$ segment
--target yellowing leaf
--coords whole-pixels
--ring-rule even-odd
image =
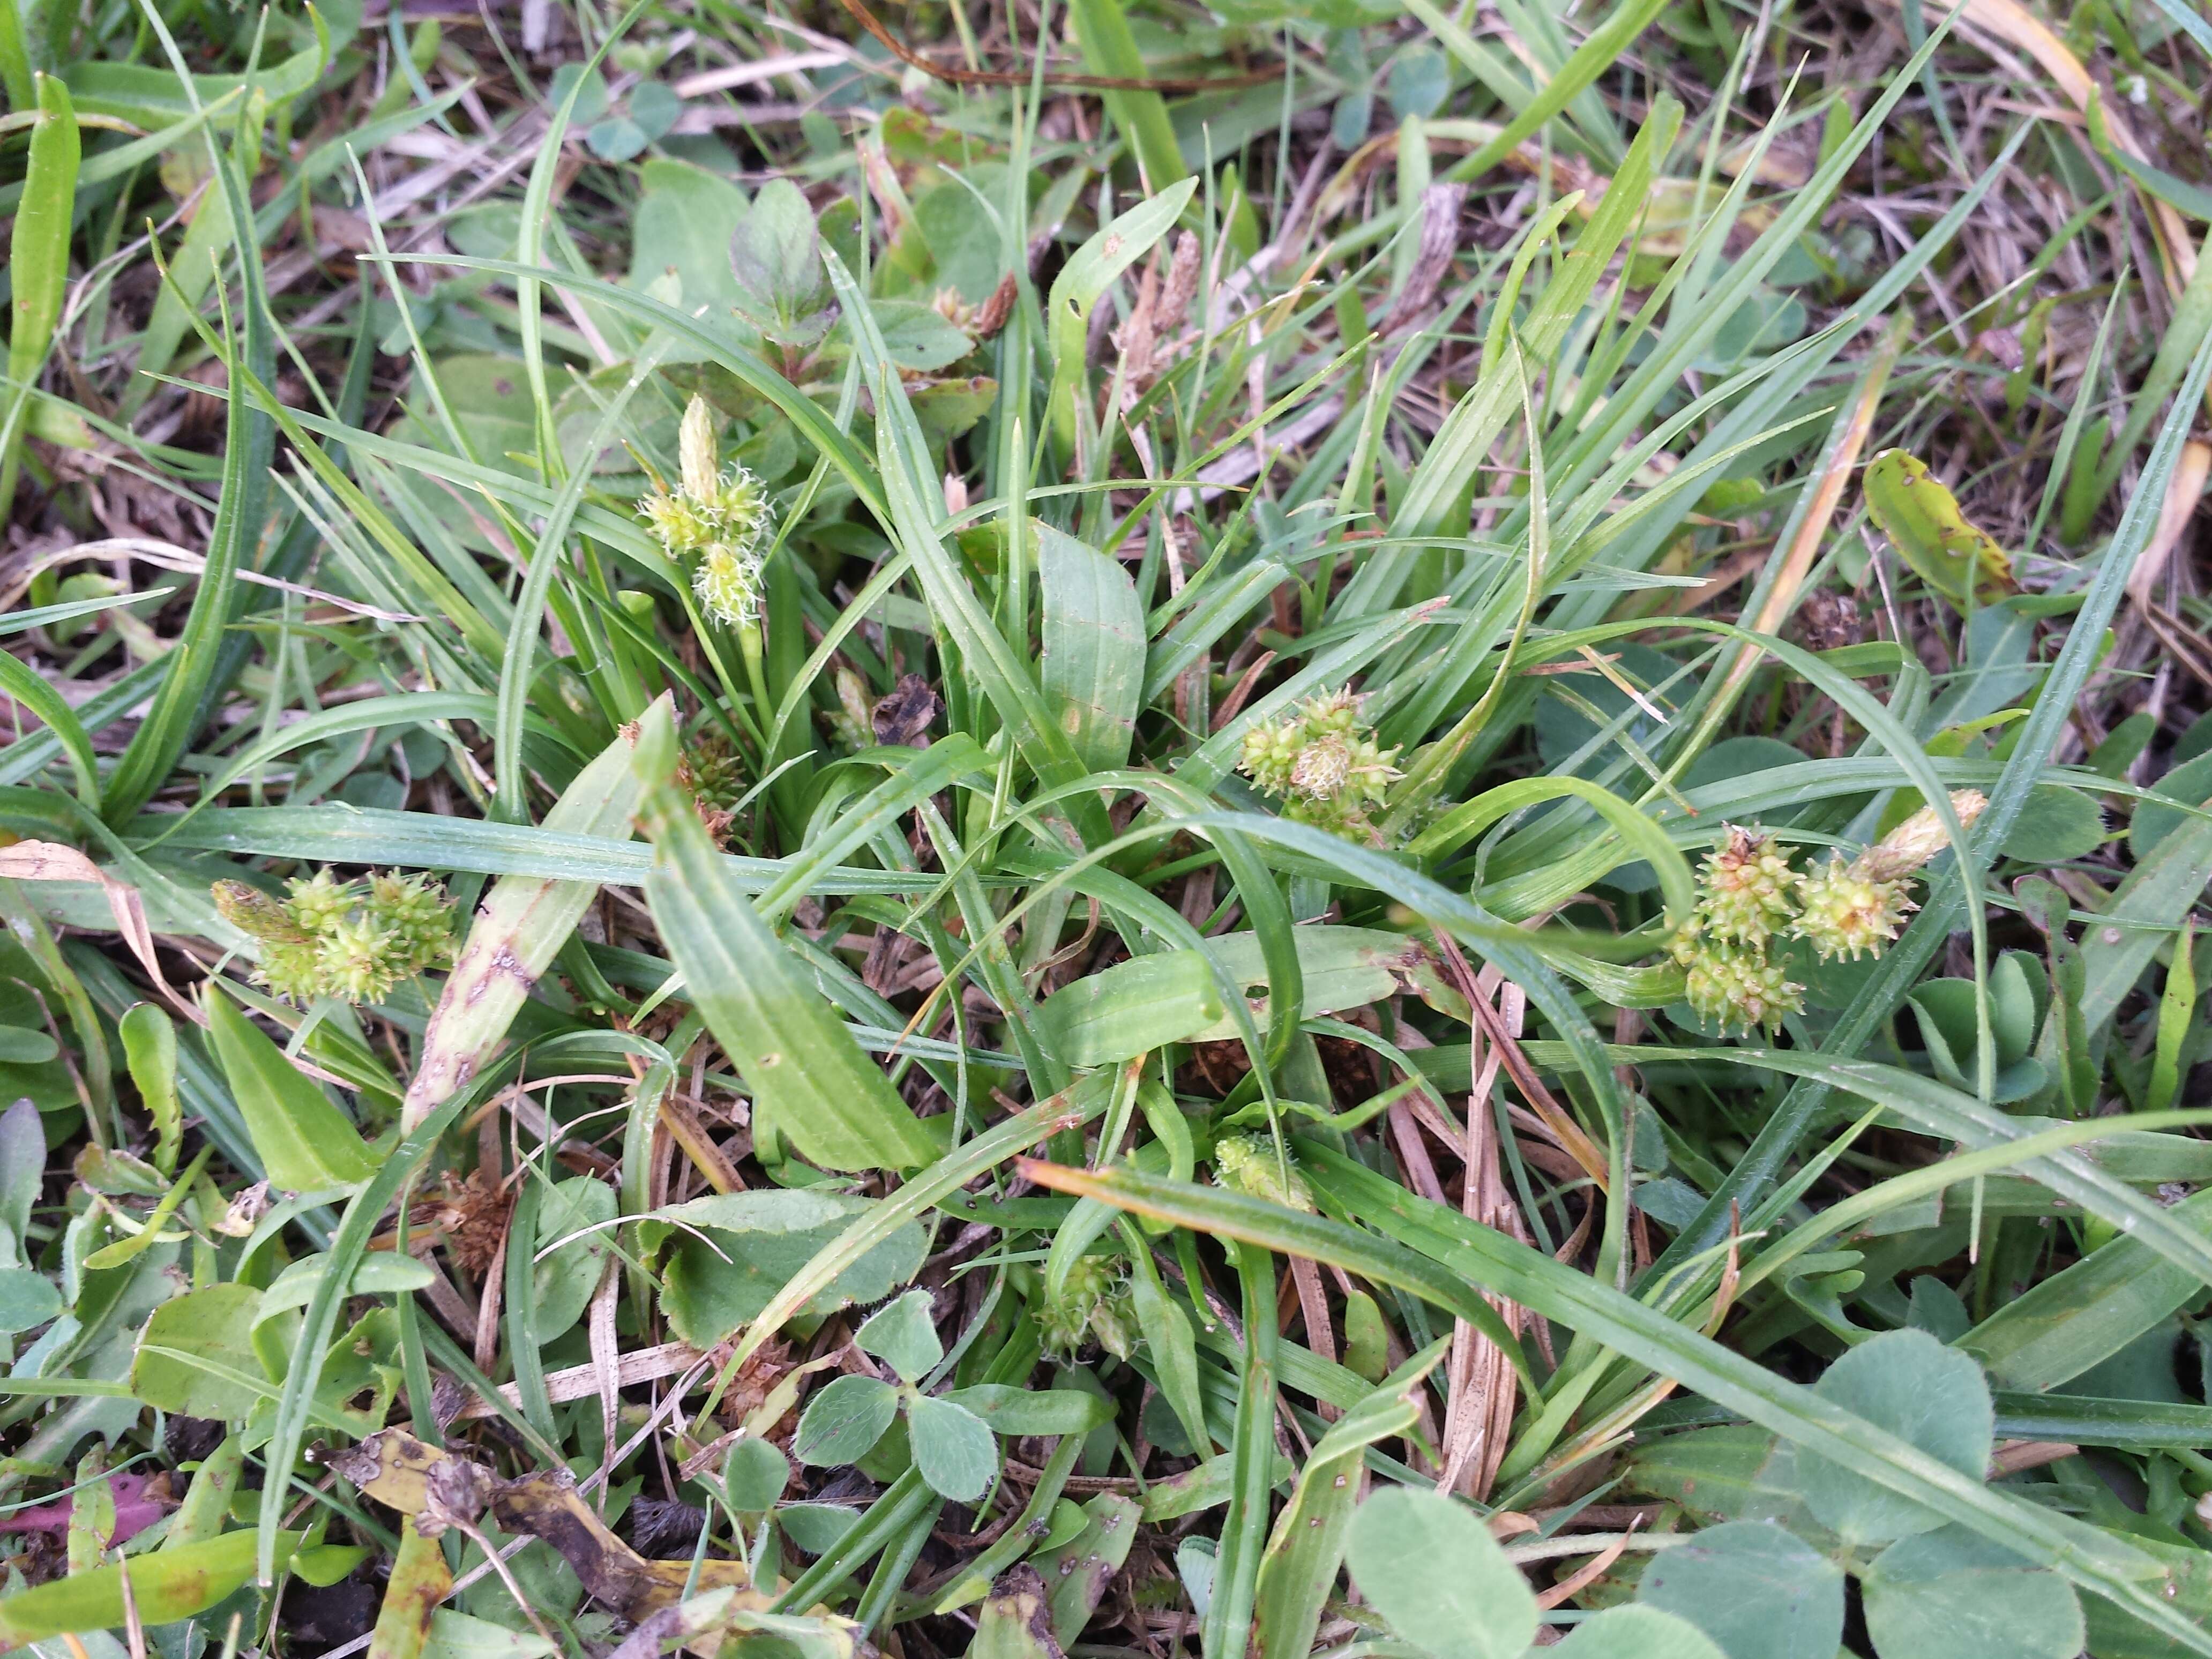
[[[1966,518],[1954,495],[1920,460],[1899,449],[1878,453],[1866,469],[1863,487],[1868,512],[1906,563],[1934,589],[1960,609],[1976,598],[1985,603],[2014,588],[2010,558],[1992,538]]]

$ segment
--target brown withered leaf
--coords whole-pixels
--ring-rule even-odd
[[[919,676],[909,673],[902,676],[890,692],[874,705],[872,720],[877,743],[887,746],[925,746],[928,729],[944,706],[933,690]]]
[[[445,1176],[441,1203],[430,1218],[445,1235],[458,1265],[472,1276],[481,1278],[495,1261],[507,1231],[513,1194],[479,1168],[471,1170],[464,1182],[455,1182],[449,1173]]]
[[[420,1517],[432,1505],[432,1485],[457,1485],[444,1466],[460,1464],[478,1472],[457,1482],[473,1489],[480,1483],[489,1492],[491,1514],[501,1530],[541,1537],[568,1561],[590,1595],[626,1620],[637,1623],[680,1600],[694,1568],[690,1559],[659,1560],[642,1557],[605,1526],[582,1497],[569,1471],[536,1472],[503,1481],[470,1461],[432,1447],[396,1427],[369,1436],[351,1449],[329,1457],[328,1465],[371,1498],[409,1517]],[[707,1560],[698,1564],[697,1591],[729,1588],[738,1592],[731,1606],[742,1610],[765,1610],[775,1598],[754,1589],[747,1567],[736,1561]]]

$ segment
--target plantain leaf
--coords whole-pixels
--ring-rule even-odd
[[[205,1002],[214,1047],[270,1186],[286,1191],[325,1192],[350,1188],[368,1179],[377,1165],[350,1121],[246,1016],[226,994],[210,994]]]

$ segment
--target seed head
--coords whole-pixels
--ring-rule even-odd
[[[1876,956],[1899,934],[1905,916],[1916,907],[1907,895],[1907,882],[1902,876],[1879,879],[1869,873],[1871,854],[1846,866],[1839,854],[1832,854],[1826,868],[1809,872],[1799,879],[1796,896],[1800,913],[1791,928],[1796,936],[1809,941],[1822,961],[1843,956],[1856,960],[1863,951]]]
[[[1771,836],[1735,826],[1729,826],[1727,842],[1706,858],[1703,869],[1699,916],[1706,933],[1720,943],[1761,946],[1790,914],[1792,873],[1787,857],[1776,850]]]
[[[295,878],[288,883],[286,907],[297,927],[310,935],[324,933],[352,910],[361,896],[356,883],[338,883],[327,867],[306,880]]]
[[[1352,744],[1341,733],[1329,732],[1310,739],[1291,763],[1290,787],[1297,793],[1316,799],[1331,799],[1341,793],[1352,774]]]
[[[1359,696],[1346,689],[1316,696],[1275,720],[1254,725],[1245,734],[1238,766],[1265,792],[1283,800],[1285,816],[1348,839],[1379,845],[1382,838],[1368,817],[1369,808],[1382,805],[1399,772],[1390,764],[1398,750],[1382,750],[1361,719]]]
[[[1802,1011],[1802,986],[1788,981],[1784,967],[1768,959],[1764,952],[1708,943],[1693,953],[1686,973],[1686,1000],[1700,1018],[1717,1024],[1724,1031],[1739,1026],[1745,1031],[1777,1026],[1784,1015]]]
[[[453,954],[452,907],[441,887],[427,877],[373,872],[367,881],[340,882],[326,869],[309,878],[292,879],[281,902],[238,881],[218,882],[211,892],[220,912],[263,943],[256,979],[278,996],[299,1005],[331,997],[354,1003],[382,1000],[401,979],[450,961]]]
[[[1866,875],[1875,880],[1891,880],[1917,872],[1949,844],[1948,832],[1931,806],[1924,806],[1909,817],[1859,860]],[[1987,797],[1977,790],[1954,791],[1950,797],[1952,809],[1963,827],[1970,829],[1988,805]]]
[[[1216,1145],[1213,1154],[1216,1183],[1223,1188],[1310,1213],[1316,1208],[1310,1187],[1295,1165],[1286,1167],[1273,1141],[1265,1134],[1249,1133],[1225,1138]]]

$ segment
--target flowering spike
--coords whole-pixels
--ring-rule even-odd
[[[309,935],[298,925],[283,903],[246,882],[224,879],[212,884],[211,896],[218,913],[233,926],[265,944],[303,943]]]
[[[1381,749],[1360,716],[1360,697],[1346,689],[1312,697],[1283,717],[1254,725],[1245,734],[1238,767],[1263,791],[1284,800],[1284,816],[1350,839],[1376,844],[1381,837],[1367,815],[1386,800],[1390,783],[1401,775],[1390,763],[1398,750]]]
[[[1262,1199],[1296,1210],[1310,1212],[1316,1208],[1310,1186],[1294,1165],[1288,1168],[1271,1138],[1256,1133],[1227,1137],[1217,1143],[1213,1153],[1217,1184],[1232,1191]]]
[[[773,522],[773,509],[762,481],[743,466],[720,467],[710,409],[703,398],[695,396],[687,406],[679,431],[680,483],[673,495],[660,486],[637,502],[637,508],[673,560],[696,561],[692,584],[703,609],[714,619],[733,628],[749,625],[758,619],[762,562]]]
[[[1760,947],[1790,915],[1792,874],[1787,857],[1776,850],[1771,836],[1735,826],[1728,826],[1728,841],[1705,860],[1699,917],[1705,931],[1718,942]]]
[[[1950,844],[1948,831],[1932,806],[1923,806],[1901,823],[1858,860],[1867,876],[1876,880],[1892,880],[1917,872]],[[1963,828],[1971,828],[1988,805],[1988,798],[1978,790],[1953,791],[1949,801]]]
[[[1694,953],[1686,972],[1686,1000],[1700,1018],[1717,1024],[1724,1030],[1737,1027],[1748,1031],[1777,1026],[1784,1015],[1802,1012],[1803,986],[1788,981],[1784,967],[1768,959],[1763,951],[1708,944]]]
[[[702,397],[696,394],[690,399],[679,427],[679,459],[682,492],[697,501],[712,499],[719,483],[719,459],[709,406]]]

